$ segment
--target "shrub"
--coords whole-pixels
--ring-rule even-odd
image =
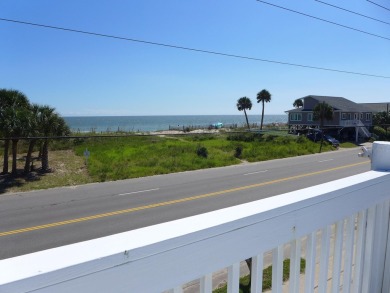
[[[306,142],[307,140],[307,138],[303,135],[299,135],[296,141],[297,141],[297,143],[301,144]]]
[[[239,141],[248,142],[252,142],[256,140],[260,140],[261,139],[261,135],[260,134],[252,133],[239,133],[235,134],[231,134],[227,136],[227,140],[232,141]]]
[[[242,153],[242,149],[243,150],[241,146],[237,146],[235,149],[235,154],[233,155],[237,158],[241,158]]]
[[[386,130],[378,126],[374,126],[373,131],[374,134],[378,136],[379,139],[386,139]]]
[[[197,155],[201,157],[206,158],[208,157],[208,151],[206,147],[202,146],[198,146],[197,150],[196,151]]]
[[[274,141],[277,136],[273,135],[268,135],[270,134],[264,136],[264,140],[267,142]]]

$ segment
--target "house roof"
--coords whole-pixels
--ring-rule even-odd
[[[341,97],[320,96],[310,95],[311,96],[307,96],[319,101],[320,103],[324,102],[328,104],[334,108],[336,110],[352,112],[371,112],[371,110],[363,105],[353,102],[345,98]]]
[[[388,112],[386,111],[390,110],[390,102],[386,102],[388,103],[361,103],[361,105],[362,105],[370,109],[371,109],[372,112],[377,112],[375,113],[382,112]]]
[[[309,95],[307,96],[302,98],[302,99],[311,98],[316,100],[320,103],[324,102],[332,106],[335,111],[356,112],[372,112],[372,109],[371,109],[364,104],[359,104],[342,97],[321,96],[313,95]],[[285,112],[299,112],[310,111],[313,109],[305,108],[304,104],[304,108],[301,108],[293,109]]]

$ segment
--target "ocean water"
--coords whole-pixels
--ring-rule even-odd
[[[206,126],[218,123],[223,123],[224,125],[237,124],[238,126],[242,126],[246,123],[244,115],[180,115],[176,116],[101,116],[67,117],[63,117],[73,132],[89,132],[93,131],[98,132],[128,131],[141,132],[168,130],[173,127],[180,128],[190,126]],[[287,123],[287,115],[264,115],[264,124],[279,123]],[[260,123],[261,115],[248,115],[249,123]]]

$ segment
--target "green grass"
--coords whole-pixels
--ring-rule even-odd
[[[97,182],[110,181],[201,169],[226,166],[248,162],[262,161],[311,154],[319,152],[319,143],[314,143],[303,137],[288,135],[284,132],[273,131],[263,134],[249,133],[245,132],[237,133],[231,133],[165,136],[137,135],[118,137],[101,137],[77,138],[62,140],[53,140],[50,145],[49,164],[54,172],[43,174],[36,172],[27,176],[12,177],[8,175],[0,176],[0,193],[32,190]],[[26,142],[20,141],[19,146],[19,154],[18,169],[23,170],[23,157],[28,148]],[[90,152],[87,168],[83,154],[86,147]],[[324,144],[323,151],[335,150],[329,145]],[[34,151],[38,151],[39,143]],[[0,168],[2,168],[2,160],[0,160]],[[40,162],[35,162],[39,168]]]
[[[77,141],[75,151],[78,156],[82,156],[86,147],[90,152],[88,170],[91,177],[96,181],[117,180],[192,170],[226,166],[240,163],[244,161],[254,162],[315,153],[319,151],[319,145],[302,138],[284,136],[251,134],[237,135],[191,135],[170,137],[150,136],[133,136],[117,138],[94,138]],[[207,157],[197,155],[197,150],[202,147],[207,149]],[[240,158],[235,157],[236,147],[242,147],[242,152]],[[331,150],[332,146],[324,145],[323,150]]]
[[[264,291],[272,288],[272,266],[269,266],[263,270],[263,285],[262,290]],[[242,293],[249,293],[251,292],[250,287],[250,276],[248,275],[241,278],[240,279],[240,287],[239,292]],[[290,259],[285,259],[283,262],[283,282],[287,281],[289,279],[290,269]],[[223,287],[213,290],[213,293],[226,293],[227,291],[227,285],[223,286]],[[300,267],[300,271],[302,274],[305,270],[305,259],[301,259]]]
[[[341,143],[340,146],[342,148],[353,148],[358,146],[354,143],[350,142],[343,142],[345,143]]]

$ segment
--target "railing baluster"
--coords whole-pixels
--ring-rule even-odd
[[[292,293],[299,293],[300,271],[301,247],[301,239],[297,239],[292,241],[291,242],[291,246],[290,267],[290,278],[289,291]]]
[[[367,212],[368,211],[364,210],[358,213],[357,229],[356,246],[355,263],[353,281],[353,293],[357,293],[362,292],[363,266],[364,256],[365,244],[366,230],[367,216]]]
[[[328,271],[330,244],[329,237],[331,228],[332,227],[328,225],[327,227],[322,229],[321,232],[321,249],[320,266],[319,277],[318,292],[321,293],[326,293],[327,287]]]
[[[375,223],[376,207],[374,206],[368,209],[367,220],[366,235],[366,239],[364,257],[364,270],[362,276],[363,281],[362,286],[362,293],[371,293],[370,282],[371,282],[372,264],[372,256],[375,243],[374,244],[375,227]]]
[[[200,292],[203,293],[211,293],[212,291],[212,274],[208,274],[204,276],[200,279]]]
[[[283,273],[283,250],[284,246],[280,244],[277,248],[273,249],[272,257],[273,261],[272,270],[272,292],[278,293],[282,293]]]
[[[261,293],[262,291],[263,270],[263,269],[263,254],[252,257],[252,265],[251,284],[251,292],[254,293]]]
[[[335,232],[334,248],[333,259],[333,263],[332,284],[332,292],[339,292],[340,280],[341,269],[342,251],[343,238],[344,224],[344,220],[342,220],[336,223]]]
[[[352,216],[348,218],[347,217],[346,228],[346,233],[345,254],[344,264],[343,285],[343,292],[350,292],[351,278],[352,267],[353,259],[354,235],[355,227],[355,218],[356,217]]]
[[[388,201],[376,205],[375,231],[375,248],[372,257],[373,261],[372,269],[373,273],[371,277],[371,292],[379,292],[382,287],[384,279],[384,275],[383,274],[385,267],[385,261],[386,245],[388,240],[388,236],[387,234],[388,230],[389,216],[389,206]],[[382,273],[376,273],[381,271]]]
[[[235,293],[239,292],[239,287],[240,267],[240,263],[236,263],[228,267],[228,278],[227,289],[227,293]]]
[[[388,228],[387,235],[387,240],[386,255],[384,273],[384,278],[382,288],[382,292],[390,292],[390,278],[387,276],[390,276],[390,219],[388,219],[387,224]],[[390,205],[390,201],[389,202],[388,200],[387,205]]]
[[[305,293],[310,293],[314,291],[315,266],[316,250],[316,232],[313,232],[307,236],[306,245],[306,258],[305,279]]]

